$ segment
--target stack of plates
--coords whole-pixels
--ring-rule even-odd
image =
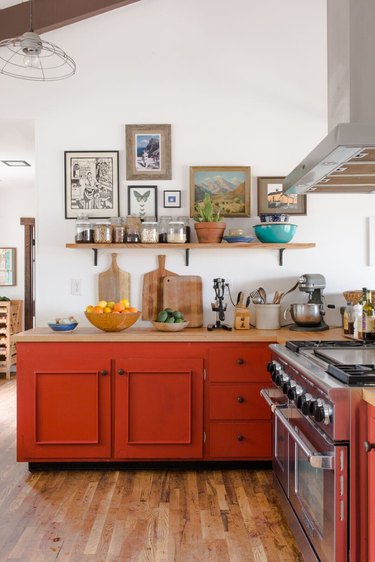
[[[254,239],[254,237],[248,236],[223,236],[223,240],[230,243],[248,243],[253,241]]]

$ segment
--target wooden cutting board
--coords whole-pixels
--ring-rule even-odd
[[[199,327],[203,325],[202,285],[202,280],[200,276],[166,276],[163,281],[163,307],[178,310],[183,313],[185,320],[189,321],[189,327]]]
[[[98,290],[99,300],[113,301],[117,302],[122,299],[128,299],[130,302],[130,273],[122,270],[118,267],[117,260],[117,254],[112,252],[112,260],[111,267],[107,270],[99,274],[98,285]]]
[[[145,274],[144,273],[142,299],[142,320],[156,320],[158,312],[163,309],[163,279],[167,276],[171,277],[178,275],[165,269],[165,265],[166,255],[158,255],[158,268]]]

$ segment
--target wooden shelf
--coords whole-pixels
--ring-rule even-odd
[[[11,301],[0,301],[0,373],[5,373],[6,379],[10,379],[10,367],[16,363],[16,348],[15,343],[10,339],[13,335],[22,331],[22,307],[23,301],[19,300],[13,300]]]
[[[203,250],[208,249],[225,250],[229,249],[264,250],[277,250],[279,254],[279,266],[283,265],[283,254],[285,250],[309,249],[315,247],[316,243],[289,243],[283,244],[254,242],[248,243],[223,243],[217,244],[192,243],[178,244],[169,243],[155,244],[144,244],[140,243],[128,244],[117,243],[107,244],[76,243],[66,244],[66,248],[77,249],[92,249],[94,252],[94,265],[97,265],[97,253],[99,249],[108,249],[112,250],[129,249],[135,249],[139,250],[146,249],[181,249],[185,251],[185,265],[189,266],[189,254],[191,249]]]

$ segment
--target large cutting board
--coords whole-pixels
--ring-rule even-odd
[[[113,301],[117,302],[122,299],[128,299],[130,302],[130,273],[122,270],[118,267],[117,260],[117,254],[112,252],[112,260],[111,267],[107,270],[99,274],[98,287],[99,300]]]
[[[199,327],[203,325],[202,285],[202,280],[200,276],[166,276],[163,281],[163,307],[181,311],[183,313],[185,320],[189,321],[189,327]]]
[[[166,255],[158,255],[158,268],[148,273],[144,274],[142,300],[142,320],[156,320],[158,312],[162,310],[164,306],[163,303],[163,279],[167,276],[171,277],[178,275],[165,269],[165,265]]]

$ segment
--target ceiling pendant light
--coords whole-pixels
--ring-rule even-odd
[[[16,78],[34,81],[53,81],[65,79],[73,75],[76,70],[76,65],[73,59],[69,56],[59,47],[47,41],[42,40],[40,36],[33,31],[32,20],[33,11],[32,0],[30,0],[30,30],[19,37],[0,41],[0,74],[2,74]]]

